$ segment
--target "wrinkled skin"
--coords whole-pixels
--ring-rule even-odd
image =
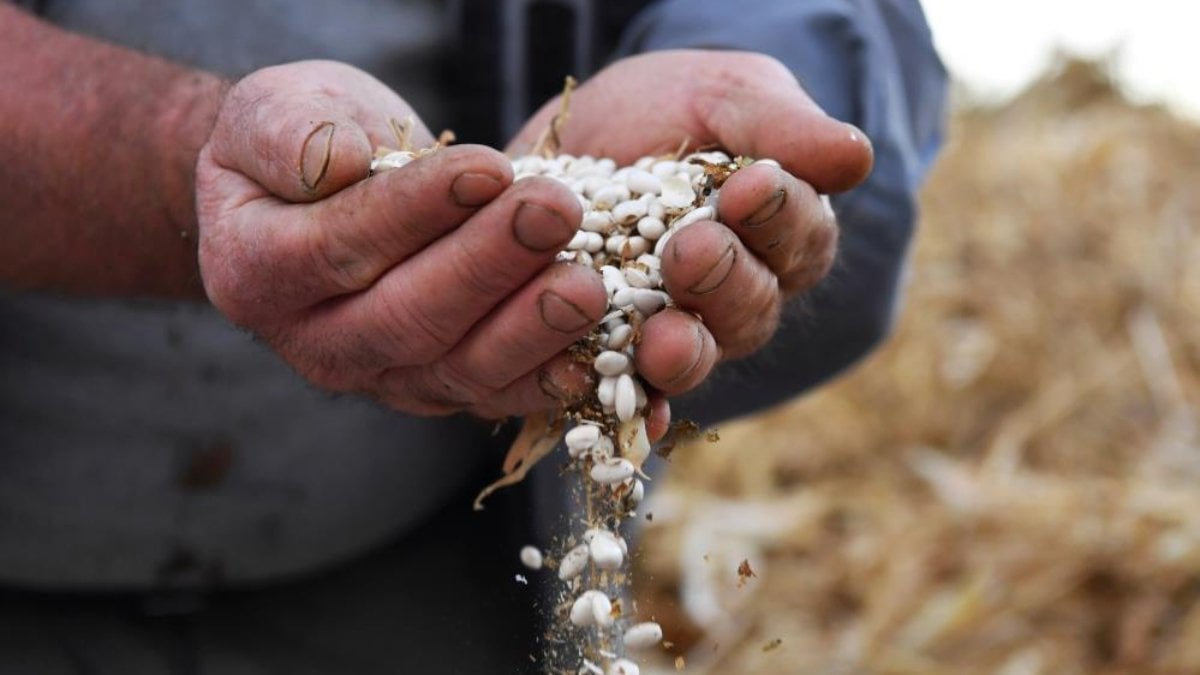
[[[388,121],[416,115],[400,97],[362,71],[331,62],[301,62],[254,72],[230,90],[196,168],[201,270],[208,298],[234,322],[255,332],[310,381],[327,390],[365,393],[402,412],[435,416],[464,410],[488,418],[524,414],[577,397],[592,386],[590,372],[563,352],[604,314],[606,297],[599,275],[583,267],[553,262],[556,253],[570,240],[582,215],[573,193],[552,179],[533,178],[513,184],[509,159],[493,149],[467,145],[438,150],[404,167],[367,178],[373,147],[395,143]],[[664,396],[697,386],[720,359],[748,354],[772,337],[783,300],[810,287],[827,273],[836,249],[836,223],[817,193],[847,189],[863,179],[871,167],[871,148],[861,133],[822,114],[779,63],[758,55],[699,51],[654,53],[617,62],[576,90],[561,151],[610,156],[621,162],[674,150],[685,137],[695,146],[719,145],[734,154],[775,158],[783,169],[764,164],[740,170],[723,185],[719,209],[722,223],[701,222],[672,237],[664,256],[664,283],[682,309],[660,313],[647,322],[638,354],[638,371]],[[559,107],[554,100],[534,116],[510,145],[510,152],[526,151]],[[651,415],[651,436],[661,436],[670,414],[664,399],[656,396]],[[419,121],[411,137],[416,148],[433,142]],[[611,100],[642,102],[613,107]]]

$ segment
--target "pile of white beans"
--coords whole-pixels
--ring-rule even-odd
[[[645,492],[641,467],[651,451],[644,418],[648,397],[634,366],[640,326],[649,317],[671,305],[672,299],[662,287],[661,255],[672,234],[701,220],[715,220],[720,178],[741,166],[722,152],[704,152],[677,159],[644,157],[631,166],[620,167],[610,158],[528,155],[512,160],[516,180],[541,175],[559,180],[575,193],[584,212],[580,228],[557,259],[590,266],[601,273],[608,296],[608,310],[592,333],[578,343],[578,351],[590,359],[599,380],[594,395],[564,411],[573,425],[563,437],[570,460],[569,472],[579,476],[580,514],[569,519],[584,531],[565,536],[560,556],[546,558],[538,548],[527,545],[520,553],[521,562],[532,571],[554,564],[562,588],[558,595],[558,633],[571,648],[548,656],[554,668],[568,668],[582,675],[639,675],[640,667],[624,653],[654,648],[663,640],[662,628],[653,621],[635,622],[621,604],[629,594],[628,545],[618,531],[622,521],[635,514]],[[413,152],[396,152],[377,158],[374,169],[398,168],[414,158]]]

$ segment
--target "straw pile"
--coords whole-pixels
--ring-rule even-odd
[[[848,673],[1006,675],[1200,672],[1200,248],[1200,130],[1158,109],[1134,106],[1123,99],[1098,66],[1067,61],[1022,96],[1000,109],[963,111],[956,116],[949,146],[926,191],[921,233],[905,313],[890,344],[837,383],[792,404],[720,429],[721,442],[678,448],[642,544],[640,612],[658,617],[676,644],[654,672],[675,672],[674,656],[684,655],[691,673],[737,674]]]

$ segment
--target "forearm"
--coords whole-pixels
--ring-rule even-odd
[[[209,133],[226,86],[218,77],[56,29],[0,2],[0,158],[0,237],[0,286],[81,294],[204,297],[196,261],[196,224],[192,177],[197,155]]]

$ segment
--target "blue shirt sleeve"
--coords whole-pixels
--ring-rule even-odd
[[[677,413],[705,424],[739,415],[785,400],[845,369],[880,342],[892,326],[902,285],[902,277],[917,214],[916,193],[943,140],[947,84],[946,71],[936,53],[922,9],[916,0],[761,0],[751,3],[662,0],[647,8],[628,26],[619,49],[623,54],[672,48],[710,48],[754,51],[771,55],[789,67],[810,95],[831,116],[855,124],[869,136],[875,148],[875,169],[862,186],[832,198],[840,229],[839,256],[832,273],[814,289],[789,304],[780,331],[768,347],[749,358],[724,365],[706,387],[675,402]]]

